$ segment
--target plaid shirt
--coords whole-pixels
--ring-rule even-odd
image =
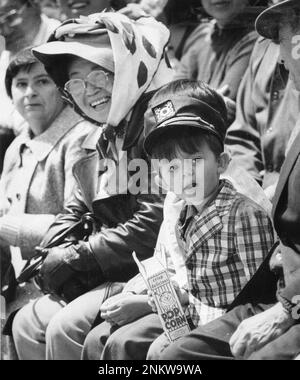
[[[179,244],[184,248],[186,255],[185,259],[188,275],[188,283],[187,288],[190,300],[189,311],[192,320],[195,326],[207,323],[223,315],[228,307],[257,270],[274,242],[272,223],[266,212],[250,199],[237,192],[228,180],[222,180],[220,189],[215,198],[208,203],[200,213],[194,206],[187,205],[182,211],[176,229]]]

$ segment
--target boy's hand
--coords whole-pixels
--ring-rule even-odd
[[[182,306],[187,306],[189,303],[189,298],[188,293],[185,289],[181,288],[177,282],[173,279],[172,278],[172,283],[173,285],[179,300]]]
[[[154,300],[154,296],[152,291],[148,290],[148,304],[151,308],[153,312],[153,313],[157,313],[157,308]]]
[[[151,312],[151,310],[147,303],[147,295],[136,295],[128,293],[123,293],[112,297],[105,301],[102,305],[100,309],[101,313],[101,317],[105,319],[108,322],[114,325],[122,326],[131,322]]]
[[[174,289],[177,295],[180,302],[183,307],[188,305],[189,301],[189,299],[187,291],[180,287],[178,283],[174,280],[172,279],[171,281],[174,287]],[[154,299],[153,292],[149,291],[148,292],[148,304],[151,308],[154,313],[157,313],[157,308]]]

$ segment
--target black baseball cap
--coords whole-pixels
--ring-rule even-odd
[[[278,36],[280,21],[287,11],[294,9],[300,9],[300,0],[285,0],[267,9],[260,14],[256,20],[256,29],[259,34],[264,37],[271,40],[278,41]]]
[[[189,96],[179,95],[170,97],[170,99],[155,105],[151,104],[145,115],[145,134],[144,149],[149,155],[155,143],[162,138],[166,131],[172,130],[177,131],[187,126],[198,128],[215,135],[223,146],[227,129],[226,122],[218,111],[205,102]]]

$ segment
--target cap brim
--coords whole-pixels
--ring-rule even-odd
[[[299,0],[286,0],[267,9],[260,14],[256,20],[255,26],[258,33],[262,36],[268,39],[274,40],[278,40],[278,33],[279,23],[284,11],[292,8],[295,6],[299,6]]]
[[[198,121],[192,121],[188,119],[185,124],[184,123],[184,120],[181,119],[180,121],[174,121],[170,120],[161,127],[159,127],[154,130],[145,138],[144,143],[144,148],[147,154],[150,155],[152,151],[153,147],[157,141],[161,139],[166,132],[172,129],[174,130],[177,129],[182,129],[183,123],[186,127],[187,126],[194,127],[213,134],[221,141],[221,138],[213,129],[206,125],[202,124]]]
[[[90,46],[79,42],[75,42],[53,41],[44,44],[38,47],[33,48],[32,51],[36,58],[46,66],[50,66],[58,62],[56,61],[64,56],[71,55],[79,57],[85,59],[94,63],[112,72],[114,72],[113,64],[110,64],[107,60],[99,58],[99,50],[102,50],[103,57],[112,54],[112,50],[108,48],[102,48]]]

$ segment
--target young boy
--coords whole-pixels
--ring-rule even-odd
[[[224,142],[226,131],[226,107],[222,97],[203,82],[180,80],[164,86],[153,98],[145,116],[145,128],[146,132],[145,149],[154,160],[161,183],[170,191],[175,191],[177,196],[184,200],[185,205],[182,210],[176,228],[177,241],[182,250],[186,272],[186,280],[175,286],[180,300],[195,327],[207,323],[224,314],[232,302],[256,271],[273,244],[273,231],[272,224],[266,212],[250,199],[237,192],[228,180],[220,180],[220,175],[224,173],[229,163],[229,158],[224,152]],[[145,359],[150,345],[163,331],[157,314],[151,312],[145,296],[130,295],[131,301],[123,304],[119,300],[102,306],[103,317],[115,327],[105,322],[90,333],[86,340],[83,355],[83,359]],[[150,358],[157,358],[164,347],[169,343],[167,337],[162,335],[151,348]],[[134,322],[124,325],[127,313],[131,314],[129,321],[134,319],[132,313],[134,309],[139,310],[135,317],[142,316]]]

